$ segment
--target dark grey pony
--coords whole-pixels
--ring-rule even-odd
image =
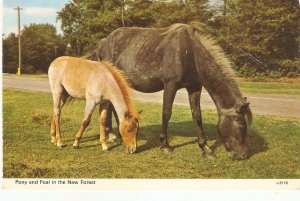
[[[235,159],[244,159],[249,156],[245,140],[247,135],[247,127],[252,119],[252,115],[249,105],[243,97],[234,79],[231,65],[220,48],[209,35],[204,34],[204,27],[199,23],[191,23],[190,25],[184,24],[175,24],[166,28],[144,28],[128,27],[120,28],[114,31],[107,37],[101,40],[96,48],[85,56],[91,59],[100,60],[109,60],[124,71],[130,80],[134,89],[146,93],[164,90],[163,99],[162,124],[162,130],[159,136],[160,145],[162,150],[171,152],[172,150],[168,143],[167,133],[168,123],[171,116],[173,103],[175,95],[178,89],[182,88],[186,88],[188,92],[190,105],[194,122],[197,128],[198,143],[204,154],[209,156],[213,156],[211,150],[207,144],[207,140],[203,131],[200,107],[200,97],[202,86],[207,90],[217,107],[219,120],[218,123],[218,131],[225,146]]]

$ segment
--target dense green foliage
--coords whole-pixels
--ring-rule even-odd
[[[43,73],[47,72],[50,62],[56,57],[64,54],[66,46],[61,35],[56,34],[56,30],[54,26],[49,24],[30,24],[29,26],[25,26],[21,32],[22,56],[22,64],[21,68],[23,73]],[[18,66],[18,37],[13,33],[3,40],[3,65],[4,67],[3,72],[15,73]]]
[[[125,26],[154,27],[164,27],[177,22],[187,23],[193,20],[198,20],[206,22],[212,17],[212,12],[208,10],[207,0],[192,0],[187,4],[183,4],[176,1],[171,1],[167,3],[158,1],[153,2],[141,0],[131,1],[109,0],[73,0],[66,4],[64,8],[58,13],[58,19],[60,19],[62,23],[62,29],[67,40],[71,47],[69,50],[72,55],[82,55],[88,47],[94,47],[97,42],[114,30],[120,27]]]
[[[225,51],[234,63],[234,68],[243,76],[255,76],[260,77],[265,76],[275,78],[284,76],[291,77],[300,77],[300,55],[299,51],[300,41],[300,8],[298,0],[226,0],[226,6],[213,7],[208,0],[172,0],[168,1],[162,0],[137,0],[133,1],[127,0],[70,0],[58,14],[57,19],[61,21],[66,45],[61,46],[59,41],[55,46],[66,47],[66,52],[62,47],[58,53],[80,56],[91,48],[93,49],[98,41],[116,29],[123,26],[156,27],[165,27],[175,23],[188,23],[195,20],[207,24],[208,29],[219,41]],[[52,31],[44,27],[39,31],[30,26],[25,28],[38,33],[32,34],[27,30],[28,41],[34,41],[38,44],[28,44],[24,48],[24,65],[35,70],[45,69],[38,61],[49,61],[38,57],[44,57],[47,53],[47,58],[53,58],[53,42],[47,42],[47,49],[35,49],[31,47],[44,47],[32,38],[43,35],[39,41],[49,41],[50,35],[54,36]],[[17,40],[15,35],[11,34],[4,41],[4,66],[16,66]]]
[[[130,155],[125,153],[123,146],[115,143],[107,144],[112,149],[107,152],[102,151],[99,140],[99,119],[97,109],[94,113],[91,123],[84,133],[80,149],[73,149],[72,144],[81,122],[84,108],[84,101],[76,102],[63,108],[61,118],[63,139],[67,147],[58,150],[50,141],[50,119],[52,102],[51,93],[36,93],[11,90],[4,90],[3,95],[3,178],[92,178],[97,179],[106,178],[207,178],[258,179],[262,178],[275,179],[289,178],[300,179],[299,158],[299,133],[300,125],[299,119],[268,116],[259,116],[255,115],[253,124],[249,130],[248,141],[252,157],[244,161],[231,161],[217,133],[216,125],[217,121],[217,114],[213,111],[203,111],[203,125],[208,138],[209,145],[213,147],[217,156],[216,160],[210,160],[203,157],[197,143],[196,130],[192,120],[190,108],[175,105],[169,127],[170,145],[176,148],[172,154],[166,154],[158,149],[158,138],[161,128],[161,116],[162,104],[138,103],[136,109],[143,109],[143,114],[140,124],[138,139],[138,153]]]
[[[300,75],[300,55],[299,51],[300,39],[299,35],[300,31],[300,8],[297,0],[290,0],[286,1],[280,0],[239,0],[232,3],[228,3],[227,8],[226,16],[220,16],[216,17],[213,23],[214,32],[220,39],[226,52],[230,55],[237,69],[242,75],[251,76],[262,74],[271,77],[277,77],[284,76],[295,77]],[[255,59],[251,58],[252,55]]]

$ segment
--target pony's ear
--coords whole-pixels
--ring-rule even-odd
[[[246,122],[248,126],[252,124],[253,116],[252,118],[252,113],[249,106],[250,103],[244,103],[243,105],[239,106],[236,110],[237,113],[244,115]]]
[[[240,114],[242,114],[246,112],[247,112],[248,108],[249,110],[249,104],[251,103],[247,102],[249,103],[244,103],[244,104],[236,108],[236,112]]]

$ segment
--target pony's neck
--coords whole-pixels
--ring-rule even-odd
[[[213,63],[210,67],[210,68],[205,68],[207,69],[203,71],[208,71],[208,69],[209,69],[210,72],[204,72],[204,73],[201,79],[203,85],[206,89],[212,98],[217,108],[219,114],[223,114],[225,110],[231,109],[235,107],[243,104],[244,100],[236,82],[232,75],[224,75],[224,73],[218,69],[214,67]]]

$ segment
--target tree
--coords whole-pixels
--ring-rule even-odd
[[[58,13],[58,18],[62,23],[62,28],[65,37],[70,46],[71,54],[76,55],[82,55],[88,47],[93,47],[100,39],[106,36],[114,30],[125,25],[129,27],[131,26],[146,27],[164,27],[177,22],[186,23],[195,20],[206,22],[211,18],[212,14],[208,9],[208,0],[172,1],[153,1],[137,0],[133,1],[115,0],[73,0],[66,4],[64,8]]]
[[[25,26],[21,32],[22,50],[22,72],[25,73],[36,73],[34,72],[46,73],[48,69],[50,62],[56,57],[64,54],[66,46],[61,36],[56,34],[56,30],[54,26],[49,24],[30,24],[29,26]],[[15,34],[11,34],[4,40],[3,53],[3,64],[5,71],[8,67],[10,69],[14,67],[16,70],[18,59],[18,42],[17,38]],[[8,71],[12,74],[11,70]]]
[[[8,73],[16,73],[18,65],[18,38],[16,34],[12,33],[7,36],[7,37],[3,39],[3,72]]]
[[[223,35],[220,38],[226,51],[231,55],[237,69],[242,75],[251,76],[261,74],[272,77],[287,76],[299,76],[300,71],[299,52],[299,27],[300,11],[298,1],[294,0],[287,1],[279,0],[263,0],[259,1],[247,0],[240,0],[231,4],[227,4],[227,9],[226,20],[222,17],[216,17],[213,28],[217,36]],[[254,56],[257,60],[250,57]]]

